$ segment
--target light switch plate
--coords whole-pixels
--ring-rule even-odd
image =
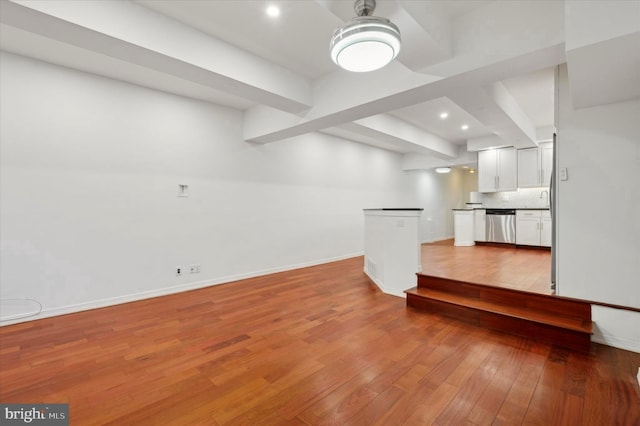
[[[565,167],[559,169],[560,180],[563,181],[567,181],[568,179],[568,169]]]

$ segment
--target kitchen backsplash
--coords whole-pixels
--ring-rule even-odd
[[[549,197],[548,188],[523,188],[516,191],[508,192],[484,193],[480,194],[481,200],[484,207],[493,208],[549,208]]]

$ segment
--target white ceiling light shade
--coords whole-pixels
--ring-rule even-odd
[[[277,6],[273,5],[269,5],[266,9],[266,14],[271,17],[274,18],[278,17],[280,14],[280,10]]]
[[[447,173],[448,173],[452,170],[451,169],[450,167],[439,167],[435,169],[436,173],[442,174]]]
[[[394,59],[400,50],[401,41],[398,27],[387,19],[378,17],[370,16],[376,5],[375,0],[356,0],[354,8],[358,16],[336,30],[334,32],[330,42],[331,57],[334,63],[346,70],[354,72],[368,72],[382,68]]]

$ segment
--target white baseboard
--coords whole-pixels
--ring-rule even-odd
[[[429,240],[428,239],[426,240],[421,241],[421,244],[433,243],[447,240],[454,239],[454,235],[450,236],[439,237]]]
[[[593,342],[631,351],[633,352],[640,353],[640,342],[611,335],[605,335],[595,332],[594,333],[591,339]]]
[[[365,273],[383,293],[398,297],[405,298],[407,297],[403,290],[391,288],[386,287],[369,272],[365,266],[364,271]],[[408,289],[416,286],[415,284],[406,288]]]
[[[640,313],[633,311],[592,304],[592,317],[594,324],[592,341],[614,347],[640,353],[640,340],[637,325],[640,320]]]
[[[213,279],[194,282],[174,286],[164,287],[159,289],[92,301],[83,303],[48,309],[44,309],[36,315],[25,317],[21,317],[4,320],[0,320],[0,326],[4,326],[51,317],[106,307],[183,292],[231,282],[275,273],[282,272],[343,260],[364,255],[363,251],[351,254],[285,266],[246,273],[227,276]]]

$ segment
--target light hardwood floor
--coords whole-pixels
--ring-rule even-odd
[[[422,245],[421,250],[423,273],[429,275],[448,278],[475,283],[515,289],[544,294],[553,294],[551,287],[551,255],[549,250],[521,248],[482,246],[455,247],[452,240],[445,240],[439,242]]]
[[[575,353],[530,340],[487,330],[445,317],[406,308],[404,299],[382,294],[363,274],[362,257],[178,294],[0,328],[0,400],[4,403],[70,403],[71,425],[241,425],[376,425],[538,424],[543,425],[640,425],[640,393],[635,376],[640,365],[640,355],[593,343],[590,353]]]

